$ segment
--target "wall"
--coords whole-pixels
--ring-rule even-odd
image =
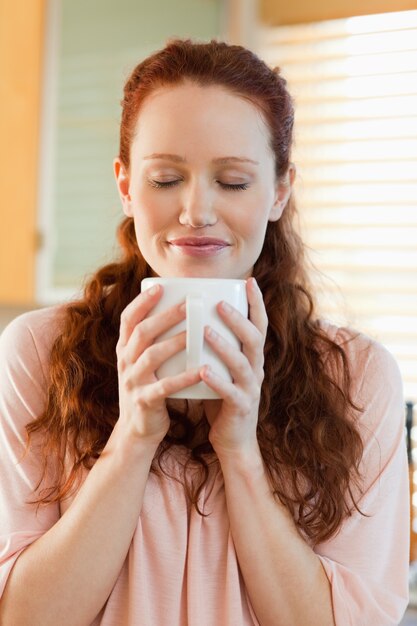
[[[0,306],[31,309],[44,301],[39,294],[39,285],[53,276],[52,288],[78,286],[81,277],[95,267],[113,243],[115,225],[120,209],[114,183],[111,162],[117,148],[118,122],[123,80],[133,62],[162,46],[169,36],[187,36],[206,39],[220,36],[224,11],[221,0],[155,0],[120,0],[117,4],[106,0],[0,0],[0,187],[2,194],[0,209]],[[93,185],[82,187],[87,169],[84,163],[89,167],[90,179],[100,191],[96,193]],[[52,100],[57,102],[45,121],[41,115]],[[49,7],[55,7],[58,22],[51,21]],[[43,269],[35,276],[35,262]],[[59,45],[51,50],[51,39]],[[103,211],[101,200],[105,195],[106,203]],[[48,99],[46,103],[40,102],[45,93]],[[61,299],[58,291],[50,297]],[[85,225],[86,214],[93,216]],[[48,264],[39,261],[47,257]]]
[[[58,44],[55,53],[58,71],[51,87],[56,99],[52,129],[53,134],[52,151],[45,160],[51,161],[43,187],[49,195],[44,194],[42,208],[51,207],[44,220],[44,276],[49,278],[43,286],[38,280],[38,295],[42,302],[47,302],[75,295],[87,274],[91,275],[99,267],[112,261],[117,253],[116,229],[123,216],[114,178],[112,163],[119,150],[119,128],[124,82],[137,63],[165,45],[167,39],[175,37],[189,37],[200,40],[208,40],[220,34],[220,0],[154,0],[118,0],[117,10],[112,0],[61,0],[61,9]]]
[[[286,25],[363,15],[417,9],[416,0],[321,0],[314,2],[310,0],[295,0],[291,2],[280,2],[276,0],[259,0],[259,14],[261,21],[270,26]]]
[[[40,100],[45,0],[0,0],[0,139],[1,143],[0,160],[0,187],[2,196],[0,206],[0,302],[22,305],[31,303],[34,298],[34,261],[36,249],[36,218]]]

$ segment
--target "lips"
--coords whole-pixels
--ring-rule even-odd
[[[170,245],[181,254],[196,257],[203,257],[216,256],[226,248],[231,245],[226,241],[218,238],[206,237],[184,237],[182,238],[174,239],[169,241]]]
[[[170,240],[169,243],[179,246],[222,246],[222,247],[230,245],[227,241],[221,239],[208,237],[184,237],[176,239]]]

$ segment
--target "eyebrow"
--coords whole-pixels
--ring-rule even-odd
[[[143,160],[154,159],[164,159],[169,160],[180,163],[186,163],[186,159],[178,155],[162,153],[154,153],[144,157]],[[248,158],[243,157],[231,156],[227,157],[219,157],[212,160],[213,163],[225,164],[229,162],[249,162],[259,166],[259,162]]]

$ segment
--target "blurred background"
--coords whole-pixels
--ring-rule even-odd
[[[115,229],[122,216],[111,164],[118,151],[118,128],[123,84],[131,69],[144,57],[163,46],[168,38],[177,36],[203,40],[215,38],[250,47],[270,65],[280,65],[296,103],[296,142],[293,156],[298,172],[296,191],[302,234],[308,245],[315,271],[313,279],[322,315],[339,324],[350,324],[385,344],[398,360],[404,382],[412,507],[410,561],[417,561],[417,474],[412,463],[417,462],[417,429],[413,421],[413,407],[417,402],[417,19],[416,0],[294,0],[290,3],[269,0],[35,0],[0,0],[0,187],[2,191],[0,233],[0,331],[18,313],[78,297],[86,277],[115,256]],[[417,604],[417,573],[411,600]]]

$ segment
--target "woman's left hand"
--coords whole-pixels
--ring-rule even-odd
[[[218,393],[221,400],[203,400],[205,412],[210,425],[209,440],[218,456],[250,451],[257,449],[257,429],[260,395],[264,374],[264,346],[268,324],[268,320],[261,292],[254,278],[249,278],[246,284],[249,310],[249,320],[233,307],[227,312],[220,302],[217,306],[218,312],[223,321],[234,333],[242,344],[242,351],[218,335],[211,335],[206,331],[211,328],[206,326],[205,339],[229,369],[233,382],[226,381],[206,366],[201,371],[202,378],[206,384]]]

